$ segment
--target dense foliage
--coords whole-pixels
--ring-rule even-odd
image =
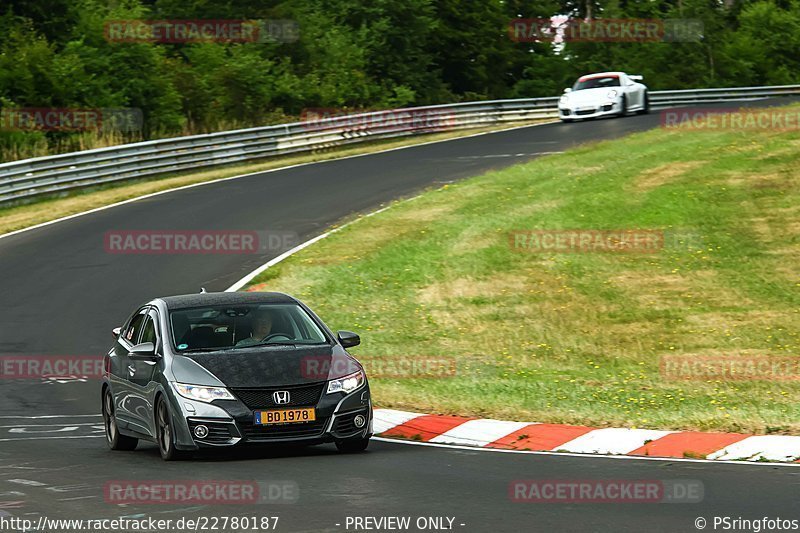
[[[543,0],[534,3],[520,0],[290,0],[283,3],[269,0],[4,0],[0,8],[0,106],[7,108],[34,107],[140,108],[144,115],[143,138],[268,123],[298,115],[308,107],[379,108],[480,99],[555,95],[583,72],[614,69],[643,74],[651,89],[793,83],[800,68],[800,0]],[[559,15],[613,18],[701,18],[705,29],[699,42],[669,43],[580,42],[563,44],[514,42],[506,30],[511,19]],[[277,19],[297,21],[300,38],[293,42],[169,44],[141,42],[109,42],[103,30],[106,21],[129,19]],[[42,134],[0,131],[0,149],[44,139]],[[62,139],[65,135],[50,133],[45,142]]]

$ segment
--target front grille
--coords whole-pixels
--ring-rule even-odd
[[[210,422],[204,421],[189,420],[189,427],[193,438],[198,442],[214,444],[225,444],[236,435],[231,432],[232,424]],[[200,439],[194,436],[194,428],[198,425],[205,425],[209,431],[207,437]]]
[[[262,388],[235,388],[231,389],[234,395],[238,397],[249,409],[259,409],[277,407],[308,406],[312,406],[318,403],[326,383],[323,382],[311,385],[292,386],[288,387]],[[273,393],[277,391],[288,391],[290,395],[290,399],[289,403],[281,404],[275,404],[273,397]]]
[[[576,114],[579,115],[586,115],[593,114],[597,111],[593,109],[588,109],[590,110],[580,110],[576,111]]]
[[[328,418],[323,418],[312,422],[292,424],[268,425],[256,425],[251,422],[241,424],[242,431],[246,439],[251,442],[266,441],[277,439],[281,439],[311,437],[319,436],[324,430],[328,422]]]

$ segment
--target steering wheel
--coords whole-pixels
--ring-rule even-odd
[[[274,338],[280,337],[284,337],[288,340],[292,340],[291,339],[288,335],[281,333],[274,333],[269,335],[268,335],[262,339],[261,340],[260,342],[268,342]]]

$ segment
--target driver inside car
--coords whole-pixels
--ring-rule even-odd
[[[273,318],[272,311],[267,309],[262,308],[256,310],[252,319],[252,330],[251,335],[237,342],[236,347],[253,345],[263,343],[268,336],[275,334],[272,330],[273,324]]]

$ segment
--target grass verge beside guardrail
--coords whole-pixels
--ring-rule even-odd
[[[363,344],[352,352],[393,371],[371,377],[374,400],[382,407],[517,420],[591,425],[781,433],[800,432],[800,371],[788,367],[759,374],[698,379],[690,363],[703,360],[796,361],[800,343],[800,132],[667,131],[656,130],[617,140],[590,145],[436,189],[345,228],[262,273],[254,282],[262,290],[286,291],[307,301],[334,329],[352,329],[362,334]],[[535,252],[532,240],[515,241],[514,230],[652,230],[666,237],[650,253],[599,251],[573,247],[570,253]],[[407,361],[454,356],[458,366],[435,379],[415,377]],[[684,360],[671,370],[664,362]]]

